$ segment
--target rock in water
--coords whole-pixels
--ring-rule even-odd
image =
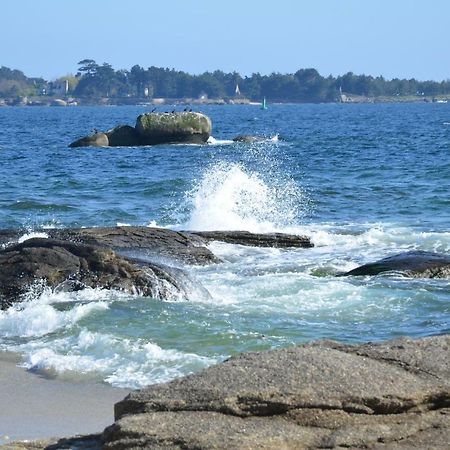
[[[376,275],[385,272],[399,272],[406,276],[412,277],[435,278],[450,278],[450,256],[431,252],[417,251],[413,251],[395,255],[390,257],[385,258],[375,262],[363,265],[339,276],[353,276]]]
[[[260,136],[248,135],[239,135],[232,139],[235,142],[250,143],[263,142],[267,140],[266,138]]]
[[[68,147],[109,147],[109,140],[107,134],[101,132],[99,133],[95,133],[81,138],[71,143]]]
[[[183,290],[186,281],[176,273],[180,269],[172,270],[160,264],[156,265],[134,261],[120,256],[110,249],[77,243],[45,238],[33,238],[0,251],[0,309],[5,309],[19,300],[35,282],[41,280],[49,287],[67,291],[76,291],[86,287],[115,289],[161,299],[187,298],[187,294]]]
[[[138,116],[135,127],[139,134],[144,145],[151,145],[165,143],[205,143],[211,135],[212,127],[211,120],[204,114],[193,112],[181,112],[177,113],[148,113]]]
[[[310,248],[314,246],[309,237],[282,233],[251,233],[247,231],[200,231],[198,232],[190,232],[190,234],[199,236],[209,241],[218,241],[247,246],[281,248]]]

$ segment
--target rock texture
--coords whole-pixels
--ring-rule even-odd
[[[167,383],[148,387],[132,393],[115,406],[116,422],[104,432],[104,448],[109,450],[154,448],[159,449],[310,449],[314,448],[387,449],[450,449],[450,336],[441,336],[415,340],[404,338],[384,343],[353,346],[324,341],[276,351],[243,354],[193,375]]]
[[[163,143],[205,143],[211,135],[212,127],[211,120],[207,116],[200,113],[192,112],[182,112],[180,113],[148,113],[138,116],[135,127],[141,136],[145,145],[151,145]]]
[[[188,297],[183,287],[183,279],[179,269],[172,269],[165,266],[139,262],[123,258],[110,249],[77,243],[52,239],[38,238],[32,238],[22,243],[10,246],[0,252],[0,309],[5,309],[21,299],[31,286],[48,286],[57,290],[74,291],[87,287],[98,288],[116,289],[135,294],[139,294],[161,299],[182,298]]]
[[[341,276],[376,275],[385,272],[397,272],[410,277],[437,278],[446,278],[450,277],[450,256],[436,253],[420,251],[412,251],[391,256],[372,263],[363,265],[341,275]]]

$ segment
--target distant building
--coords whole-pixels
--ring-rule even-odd
[[[68,80],[60,80],[49,83],[49,91],[50,95],[60,95],[64,96],[68,94],[69,90],[69,84]]]

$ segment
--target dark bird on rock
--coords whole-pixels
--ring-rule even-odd
[[[156,111],[156,107],[154,108],[153,108],[151,112],[152,112],[152,113]]]

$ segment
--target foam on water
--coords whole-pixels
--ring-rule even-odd
[[[95,324],[95,328],[101,329],[102,320],[99,315],[110,314],[108,310],[111,304],[132,302],[135,297],[121,293],[95,289],[88,289],[75,293],[54,293],[46,289],[41,294],[22,303],[0,312],[0,334],[3,338],[0,349],[19,353],[23,355],[22,366],[46,376],[56,376],[73,380],[83,376],[99,378],[117,387],[137,388],[149,384],[166,381],[209,365],[218,359],[167,348],[165,349],[147,339],[124,337],[86,328],[86,324]]]
[[[116,387],[138,388],[150,384],[167,381],[211,364],[217,360],[190,353],[181,352],[171,349],[164,349],[154,343],[141,339],[134,340],[128,339],[121,339],[115,336],[98,332],[93,332],[83,328],[79,334],[53,341],[51,345],[38,342],[31,344],[23,344],[18,349],[28,355],[22,365],[28,369],[49,375],[58,374],[60,378],[73,379],[81,374],[88,376],[99,376],[105,381]]]

